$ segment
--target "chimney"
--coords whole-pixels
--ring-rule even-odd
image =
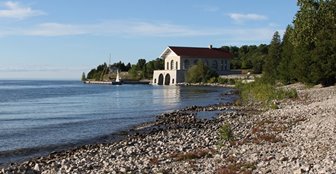
[[[214,48],[213,47],[210,43],[209,48],[210,49]]]

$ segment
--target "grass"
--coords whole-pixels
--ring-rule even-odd
[[[231,79],[218,77],[213,77],[211,78],[206,82],[210,83],[214,83],[225,84],[233,85],[237,82],[236,81],[235,79]]]
[[[243,103],[244,104],[249,104],[260,105],[266,108],[277,109],[276,101],[287,99],[297,98],[297,91],[294,89],[290,89],[288,90],[280,88],[277,88],[273,85],[266,83],[259,79],[256,79],[255,82],[245,84],[241,83],[237,83],[236,86],[240,91],[240,96]]]

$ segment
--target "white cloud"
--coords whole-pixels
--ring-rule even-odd
[[[17,2],[8,1],[1,4],[7,9],[4,9],[0,10],[0,18],[8,18],[23,19],[34,16],[37,16],[45,14],[44,12],[38,10],[34,10],[29,7],[22,6],[22,5]]]
[[[282,31],[278,27],[274,27],[266,25],[265,27],[254,28],[238,27],[223,28],[219,27],[191,27],[182,25],[178,25],[169,23],[151,22],[127,21],[108,21],[110,22],[105,22],[93,24],[73,24],[51,23],[43,23],[31,27],[21,28],[0,28],[0,37],[13,36],[13,35],[18,36],[22,35],[25,36],[32,36],[51,37],[62,36],[85,35],[107,36],[138,37],[182,37],[186,38],[195,37],[214,37],[232,41],[269,41],[272,37],[275,31]]]
[[[240,23],[241,22],[253,20],[254,21],[266,20],[267,18],[266,16],[252,13],[245,14],[241,13],[232,13],[228,14],[229,17],[235,21]]]
[[[0,37],[15,35],[36,36],[57,36],[78,35],[82,35],[86,34],[91,35],[121,35],[126,37],[133,36],[151,36],[160,37],[183,36],[185,37],[190,36],[214,35],[216,33],[209,33],[205,30],[200,30],[192,29],[188,27],[180,25],[176,25],[167,23],[152,23],[148,22],[126,21],[114,21],[112,22],[107,22],[92,24],[73,24],[51,23],[44,23],[36,25],[31,27],[21,28],[0,28]]]
[[[20,31],[22,35],[37,36],[57,36],[72,35],[76,35],[87,34],[91,32],[84,27],[85,26],[80,26],[68,24],[52,23],[43,23],[28,29],[22,30]]]

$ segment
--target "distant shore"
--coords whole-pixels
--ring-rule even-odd
[[[120,82],[122,83],[120,84],[142,84],[147,85],[151,83],[151,81],[147,80],[138,80],[140,81],[134,80],[125,80]],[[113,85],[113,81],[98,81],[86,80],[88,81],[83,81],[84,84],[96,84],[109,85]]]
[[[336,149],[334,145],[336,141],[335,133],[336,121],[336,90],[335,86],[324,88],[318,86],[310,89],[296,84],[287,87],[298,89],[299,99],[279,102],[279,109],[266,111],[261,111],[256,108],[220,104],[202,107],[192,106],[169,113],[158,115],[155,122],[145,124],[135,128],[135,133],[118,142],[82,146],[74,149],[51,154],[46,157],[37,158],[21,163],[10,165],[0,170],[3,173],[26,171],[38,173],[128,173],[188,173],[192,172],[203,173],[228,173],[233,172],[244,173],[302,173],[306,172],[315,173],[336,173]],[[220,111],[219,115],[211,120],[198,119],[194,114],[198,111]],[[230,125],[233,137],[231,141],[223,141],[219,130],[223,129],[223,125]]]

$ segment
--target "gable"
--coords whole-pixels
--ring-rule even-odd
[[[167,58],[165,57],[174,56],[179,56],[175,53],[168,47],[169,48],[166,48],[162,54],[159,56],[163,59]]]

